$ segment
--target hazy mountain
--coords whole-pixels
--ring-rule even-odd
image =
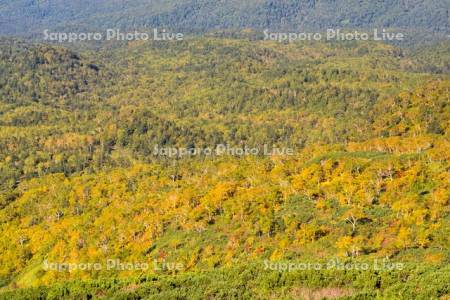
[[[25,35],[31,32],[39,32],[46,28],[53,29],[75,29],[116,27],[129,28],[152,27],[158,26],[187,31],[204,31],[227,28],[286,29],[292,30],[333,28],[338,27],[395,27],[449,33],[449,12],[450,4],[448,0],[404,0],[400,1],[388,0],[377,1],[361,0],[277,0],[224,1],[220,0],[170,0],[166,1],[158,0],[101,0],[97,1],[77,0],[67,2],[62,0],[27,0],[7,1],[1,0],[0,5],[0,34],[16,34]]]

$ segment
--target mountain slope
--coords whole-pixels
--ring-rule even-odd
[[[176,44],[136,43],[110,51],[74,53],[63,48],[28,45],[8,40],[0,43],[2,74],[0,96],[1,156],[5,161],[0,179],[7,200],[9,191],[20,179],[61,172],[69,174],[102,166],[128,165],[134,160],[149,162],[162,159],[152,154],[155,147],[215,147],[220,144],[262,148],[266,145],[298,149],[313,145],[364,141],[375,138],[398,136],[410,137],[421,133],[443,135],[448,134],[446,120],[448,106],[446,97],[448,77],[447,47],[432,57],[427,50],[413,55],[405,53],[395,47],[372,43],[361,43],[350,46],[321,43],[314,45],[282,45],[270,42],[255,42],[220,39],[197,39]]]
[[[229,28],[282,29],[297,31],[308,29],[322,30],[328,28],[351,27],[369,28],[376,27],[403,28],[411,30],[443,32],[449,34],[449,4],[447,0],[428,0],[398,1],[390,0],[376,1],[346,0],[340,1],[284,0],[280,1],[264,0],[239,1],[203,0],[164,1],[156,0],[123,1],[113,0],[92,1],[78,0],[69,2],[58,0],[37,1],[33,0],[0,1],[0,34],[19,34],[40,33],[44,29],[77,30],[116,28],[164,27],[187,32]]]
[[[136,42],[106,50],[73,52],[61,47],[23,43],[10,39],[0,42],[0,64],[2,72],[0,104],[0,284],[5,290],[58,283],[52,287],[13,291],[0,296],[6,299],[47,297],[108,298],[116,290],[123,297],[157,296],[195,298],[199,287],[213,298],[224,298],[234,293],[267,300],[274,286],[277,297],[298,298],[302,288],[337,288],[340,294],[370,299],[379,294],[388,299],[400,294],[403,299],[443,297],[448,294],[448,228],[449,94],[448,53],[446,46],[411,53],[393,46],[372,42],[295,44],[215,38],[198,38],[178,43]],[[406,263],[405,270],[374,272],[327,270],[320,272],[287,272],[264,269],[265,262],[325,262],[334,257],[353,264],[387,258],[396,263]],[[181,157],[154,154],[155,147],[190,148],[216,147],[219,143],[235,147],[293,147],[293,155],[225,155]],[[67,272],[44,268],[45,263],[101,263],[110,258],[128,262],[180,263],[180,270],[79,270]],[[208,283],[207,278],[224,278],[228,285]],[[261,279],[261,284],[246,279],[249,273]],[[248,273],[236,277],[234,273],[249,266]]]

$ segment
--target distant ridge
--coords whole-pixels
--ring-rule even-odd
[[[249,0],[244,2],[235,0],[226,1],[218,0],[135,0],[99,0],[95,1],[81,0],[66,1],[60,0],[48,0],[44,1],[30,0],[4,1],[0,0],[0,35],[28,35],[47,29],[69,30],[90,28],[99,29],[113,27],[127,28],[162,27],[190,32],[207,31],[221,29],[263,28],[293,30],[320,29],[341,27],[354,28],[388,27],[439,33],[446,35],[450,34],[449,15],[449,0],[414,0],[406,1],[384,0],[380,1],[360,0],[321,1],[315,0]]]

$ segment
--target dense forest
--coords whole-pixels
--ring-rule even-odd
[[[0,39],[0,273],[1,299],[148,299],[232,299],[237,298],[320,299],[331,295],[352,299],[442,299],[450,294],[449,245],[449,110],[450,84],[448,43],[412,50],[371,42],[287,44],[212,37],[202,37],[179,42],[135,42],[95,51],[34,44],[15,39]],[[265,267],[270,262],[325,262],[334,257],[346,263],[371,262],[375,259],[404,264],[404,270],[359,271],[355,270],[317,270],[286,272]],[[256,148],[273,147],[294,149],[293,155],[195,155],[186,157],[155,155],[154,148],[213,149],[219,145]],[[104,261],[106,257],[126,262],[150,262],[150,270],[75,270],[67,272],[41,268],[46,262],[89,263]],[[153,264],[178,263],[180,268],[153,268]]]
[[[102,0],[93,1],[81,0],[64,1],[60,0],[17,0],[15,1],[0,1],[0,34],[28,35],[32,33],[41,33],[45,29],[83,31],[102,28],[137,28],[160,27],[187,32],[204,32],[216,29],[268,28],[273,29],[286,29],[295,31],[332,28],[368,28],[379,27],[407,29],[413,31],[439,32],[447,35],[449,31],[449,0],[404,0],[400,1],[390,0],[377,1],[363,0],[321,0],[250,0],[244,1],[196,0]]]

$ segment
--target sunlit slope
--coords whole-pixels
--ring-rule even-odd
[[[219,298],[234,291],[261,291],[260,298],[267,298],[271,285],[278,295],[295,298],[301,287],[339,287],[341,294],[364,295],[368,300],[379,292],[386,297],[440,297],[449,293],[444,279],[448,262],[449,186],[448,167],[449,101],[448,52],[445,47],[412,53],[387,45],[371,43],[332,44],[288,44],[205,38],[175,43],[132,43],[105,51],[70,51],[61,47],[34,45],[7,39],[1,42],[0,117],[0,281],[5,289],[59,283],[49,294],[92,293],[98,298],[118,289],[125,296],[147,293],[191,296],[196,295],[192,287],[209,286],[208,295]],[[395,262],[404,262],[410,268],[404,273],[317,273],[281,275],[277,272],[264,272],[264,261],[326,261],[331,258],[355,261],[371,261],[386,257]],[[290,147],[295,155],[228,156],[178,158],[154,155],[154,147],[191,148],[215,147],[225,143],[232,147]],[[64,272],[43,269],[44,262],[101,263],[109,258],[125,261],[172,262],[182,264],[178,271],[157,270],[116,272],[104,270]],[[265,288],[233,273],[247,266],[268,284]],[[236,277],[227,288],[209,285],[204,274],[211,274],[209,278]],[[65,281],[99,279],[84,289],[79,281],[63,286]],[[146,278],[112,283],[111,278],[138,277],[144,274]],[[32,294],[48,292],[43,289],[23,291]],[[286,285],[292,288],[301,283],[295,291],[281,289]],[[423,280],[431,283],[425,288],[417,285]],[[177,272],[182,277],[164,277]],[[349,278],[359,278],[354,285]]]

